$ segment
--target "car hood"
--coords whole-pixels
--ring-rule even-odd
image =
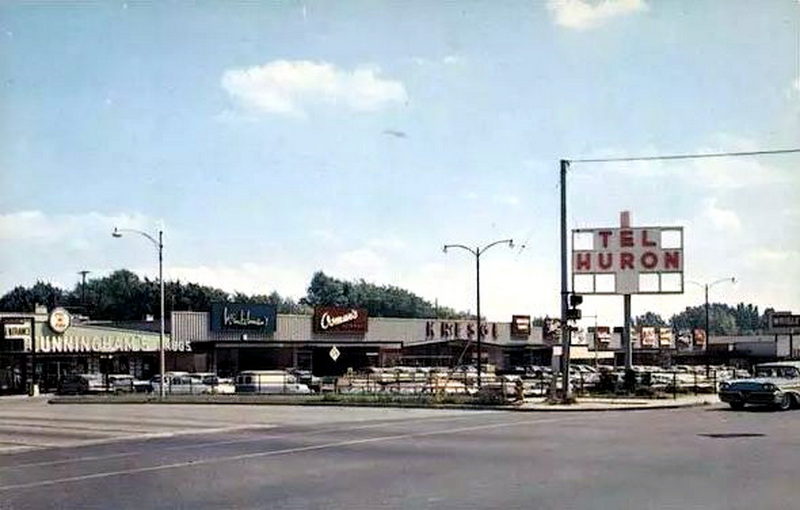
[[[776,385],[785,384],[787,380],[786,378],[764,377],[760,378],[756,378],[736,379],[727,381],[728,384],[733,385],[762,384],[769,383]]]

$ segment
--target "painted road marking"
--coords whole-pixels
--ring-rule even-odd
[[[389,441],[410,439],[478,430],[482,430],[525,425],[567,421],[571,418],[553,418],[555,419],[529,420],[463,427],[452,429],[416,433],[400,434],[370,438],[349,440],[299,447],[214,458],[208,458],[183,462],[99,473],[19,484],[0,486],[0,491],[4,491],[56,485],[68,483],[126,475],[160,471],[250,459],[307,452],[340,447]]]
[[[360,430],[380,427],[398,423],[407,423],[407,421],[398,419],[387,422],[374,423],[343,428],[322,429],[318,430],[292,432],[284,434],[261,436],[257,438],[247,438],[232,440],[217,441],[177,446],[170,446],[162,448],[162,450],[184,450],[215,446],[220,446],[262,441],[268,439],[278,439],[292,437],[300,435],[309,436],[355,430]],[[7,471],[16,469],[75,463],[88,461],[140,456],[146,452],[127,452],[123,453],[79,457],[6,466],[0,466],[0,471]],[[427,423],[439,421],[448,421],[467,418],[479,414],[485,414],[491,411],[478,411],[473,414],[460,416],[420,418],[414,421]],[[215,433],[242,430],[239,426],[228,429],[213,430],[209,429],[204,430],[180,432],[165,436],[160,435],[155,439],[180,435],[199,434],[205,432]],[[265,429],[277,427],[273,425],[265,426],[242,426],[248,429]],[[134,436],[147,441],[154,438],[146,435]],[[77,447],[74,445],[64,445],[63,447]],[[124,441],[123,437],[115,440]],[[91,442],[90,446],[99,443]],[[36,448],[32,446],[24,448]]]

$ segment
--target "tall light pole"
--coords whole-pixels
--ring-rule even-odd
[[[77,274],[81,275],[82,279],[81,288],[81,305],[84,309],[81,311],[86,315],[85,304],[85,294],[86,276],[92,272],[88,270],[80,270]]]
[[[710,331],[709,302],[708,293],[710,288],[720,283],[727,282],[735,283],[735,277],[729,277],[717,280],[711,283],[700,284],[699,282],[687,280],[687,282],[698,286],[704,288],[705,300],[705,332],[706,336],[705,343],[705,350],[707,353],[710,340]]]
[[[138,234],[144,237],[152,243],[156,248],[158,253],[160,292],[160,329],[159,344],[160,372],[159,398],[163,399],[165,392],[165,356],[164,347],[165,325],[165,298],[163,272],[163,230],[158,230],[158,240],[145,232],[133,229],[119,229],[115,227],[112,236],[116,238],[121,238],[123,232],[130,232]]]
[[[477,315],[476,319],[477,327],[477,383],[479,390],[481,387],[481,367],[482,363],[481,354],[481,346],[482,332],[481,323],[480,300],[480,256],[492,247],[501,244],[506,244],[513,249],[513,239],[500,240],[495,241],[483,247],[477,247],[473,249],[464,245],[458,244],[450,244],[442,246],[445,254],[449,248],[459,248],[467,251],[476,257],[476,301]]]

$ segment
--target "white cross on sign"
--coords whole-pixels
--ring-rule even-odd
[[[340,356],[340,352],[337,348],[336,346],[333,346],[329,352],[330,357],[334,360],[332,361],[337,361],[338,357]]]

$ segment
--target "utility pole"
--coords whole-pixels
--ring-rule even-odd
[[[86,276],[92,272],[88,270],[82,270],[77,273],[82,276],[81,289],[81,305],[85,313],[85,294]]]
[[[561,209],[560,213],[561,241],[561,335],[562,345],[561,362],[562,384],[562,399],[564,403],[569,402],[570,398],[570,391],[569,386],[570,352],[571,334],[567,319],[568,301],[567,266],[567,209],[566,178],[569,167],[569,160],[560,160],[560,195]]]

